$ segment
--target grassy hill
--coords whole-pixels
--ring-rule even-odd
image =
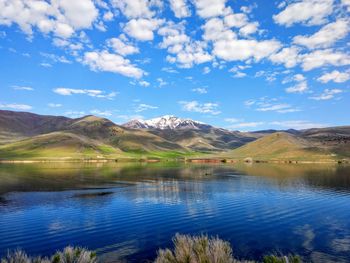
[[[91,159],[110,158],[142,158],[146,157],[167,158],[187,157],[210,158],[208,153],[212,152],[211,157],[242,159],[250,157],[257,160],[266,160],[321,161],[338,160],[344,158],[350,158],[350,126],[303,130],[299,131],[292,130],[287,132],[261,131],[254,133],[245,133],[230,131],[209,126],[203,129],[181,129],[177,130],[143,129],[132,129],[120,126],[107,119],[89,115],[81,118],[74,119],[57,116],[46,116],[22,112],[0,111],[0,159],[80,159],[87,158]]]
[[[176,143],[182,146],[190,149],[194,151],[215,152],[220,152],[220,151],[233,149],[255,140],[262,135],[258,134],[246,133],[235,131],[230,131],[222,129],[212,127],[210,128],[201,130],[191,129],[167,130],[150,130],[150,132],[159,136],[165,139]]]
[[[44,158],[42,159],[63,158],[71,158],[75,159],[88,158],[101,158],[140,157],[144,156],[159,157],[175,157],[190,154],[189,149],[143,130],[134,130],[125,128],[117,125],[107,119],[94,116],[87,116],[76,119],[72,119],[63,117],[45,116],[27,113],[0,111],[0,130],[4,136],[0,148],[0,158],[5,159]],[[16,120],[12,124],[12,116]]]
[[[306,161],[324,161],[333,160],[340,157],[333,153],[332,149],[319,147],[316,143],[305,138],[288,133],[282,132],[276,132],[261,138],[253,142],[249,143],[230,152],[225,156],[229,156],[232,158],[237,158],[242,159],[250,157],[257,160],[283,160]]]

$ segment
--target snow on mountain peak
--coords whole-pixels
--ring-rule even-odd
[[[163,116],[147,120],[133,120],[123,125],[126,127],[133,128],[137,128],[162,129],[199,129],[207,127],[209,127],[209,125],[196,121],[189,119],[178,118],[178,117],[171,115],[165,115]]]

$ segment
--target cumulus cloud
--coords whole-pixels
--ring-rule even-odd
[[[53,90],[55,93],[61,95],[66,96],[77,95],[75,94],[87,95],[91,97],[102,98],[113,99],[117,94],[116,92],[106,93],[105,91],[92,89],[78,89],[64,88],[60,87],[62,88],[57,88]]]
[[[112,48],[115,52],[123,56],[130,55],[137,53],[139,53],[139,49],[135,46],[128,42],[125,36],[123,35],[122,35],[118,38],[111,38],[106,41],[107,45]]]
[[[299,63],[304,71],[309,71],[313,69],[331,65],[332,66],[342,66],[350,64],[350,55],[341,51],[337,51],[333,49],[329,49],[315,50],[308,53],[301,53],[300,49],[294,46],[284,48],[277,53],[272,54],[269,58],[273,63],[278,64],[284,64],[285,67],[290,68],[295,67]]]
[[[196,6],[196,11],[199,16],[203,18],[208,18],[223,15],[225,11],[225,6],[226,0],[194,0],[195,8]]]
[[[153,40],[154,36],[153,30],[154,31],[165,21],[162,19],[148,19],[140,18],[138,19],[133,19],[131,20],[125,25],[124,30],[125,33],[134,38],[141,41],[146,41]]]
[[[322,28],[314,34],[310,36],[302,36],[298,35],[293,38],[293,42],[300,45],[305,46],[311,49],[318,48],[326,48],[331,46],[337,41],[346,37],[349,32],[350,28],[349,21],[343,19],[339,19],[338,21],[328,24]]]
[[[156,7],[160,5],[156,2],[158,1],[140,0],[112,0],[112,5],[120,10],[126,17],[131,18],[149,18],[153,17],[155,13],[151,8]]]
[[[136,109],[135,107],[135,112],[142,112],[147,110],[158,109],[158,107],[156,106],[146,104],[140,103],[142,104],[137,105]]]
[[[285,9],[278,14],[273,16],[273,18],[276,23],[281,25],[290,26],[296,23],[302,23],[306,25],[319,25],[324,23],[327,21],[327,17],[332,13],[333,9],[333,0],[304,0],[296,2],[287,5]]]
[[[300,56],[303,70],[307,71],[324,66],[330,65],[335,66],[340,66],[349,65],[350,63],[350,55],[346,53],[344,53],[340,51],[335,51],[331,49],[326,49],[324,50],[317,50],[310,53],[304,54]]]
[[[213,53],[218,57],[228,61],[246,60],[253,57],[257,62],[264,58],[269,56],[277,51],[281,46],[280,42],[273,40],[267,40],[259,41],[252,39],[253,40],[239,39],[235,39],[231,40],[220,40],[215,42],[214,45]]]
[[[91,0],[84,0],[76,1],[64,0],[48,2],[44,1],[22,0],[9,1],[5,0],[0,0],[0,24],[9,26],[16,23],[21,29],[24,32],[30,36],[33,34],[33,28],[36,28],[43,33],[47,34],[51,32],[60,37],[65,38],[71,37],[76,30],[90,28],[92,24],[96,19],[98,15],[98,10]]]
[[[170,0],[170,6],[172,10],[174,13],[175,17],[180,18],[182,18],[190,16],[191,14],[190,10],[185,0]]]
[[[288,79],[285,79],[282,83],[296,82],[295,83],[294,85],[287,88],[286,87],[286,92],[289,93],[306,93],[304,92],[308,91],[308,87],[306,77],[301,74],[297,74]]]
[[[339,94],[343,92],[341,89],[326,89],[322,92],[324,93],[318,94],[320,95],[310,97],[310,99],[317,100],[329,100],[334,98],[336,94]]]
[[[318,78],[317,79],[318,81],[323,83],[327,83],[331,81],[335,82],[336,83],[341,83],[345,82],[350,79],[350,73],[348,72],[339,72],[338,70],[334,70],[334,71],[327,73],[324,74]]]
[[[128,59],[126,59],[119,55],[110,53],[104,49],[103,51],[99,51],[85,52],[84,56],[82,60],[82,63],[89,66],[91,70],[96,71],[103,71],[115,73],[118,73],[127,77],[140,78],[146,73],[141,69],[132,64]]]
[[[24,104],[20,104],[14,103],[6,104],[0,103],[0,109],[4,109],[17,110],[31,110],[32,108],[32,106]]]
[[[288,47],[284,48],[280,51],[277,53],[272,54],[269,58],[273,63],[280,64],[285,64],[283,65],[287,68],[291,68],[296,66],[299,62],[299,53],[300,51],[298,47],[292,46],[293,47]]]
[[[200,103],[197,101],[180,101],[179,103],[184,111],[194,112],[201,113],[216,115],[220,114],[221,112],[217,109],[219,105],[216,103],[209,102],[207,103]]]
[[[143,81],[139,81],[139,85],[145,87],[151,86],[150,85],[150,83],[146,81],[142,80]]]
[[[170,22],[158,30],[158,34],[163,37],[163,39],[159,46],[166,49],[171,55],[167,55],[167,61],[171,63],[176,63],[179,67],[189,68],[196,64],[199,64],[211,61],[213,57],[205,50],[207,46],[206,42],[197,40],[197,41],[190,40],[192,39],[186,35],[184,31],[185,29],[183,23],[177,24]]]

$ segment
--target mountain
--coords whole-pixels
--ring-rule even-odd
[[[260,160],[291,160],[318,161],[339,160],[345,158],[350,158],[350,126],[319,128],[300,130],[288,130],[284,132],[270,130],[255,132],[246,132],[230,131],[187,119],[182,119],[172,116],[166,116],[146,121],[135,121],[123,126],[118,125],[107,119],[91,115],[78,118],[70,118],[59,116],[40,115],[31,113],[7,111],[0,110],[0,159],[30,159],[34,158],[45,159],[58,158],[62,159],[103,158],[119,158],[164,157],[171,158],[212,152],[217,156],[236,159],[243,159],[249,157]]]
[[[245,158],[251,158],[261,160],[273,160],[314,161],[326,161],[345,158],[345,157],[349,157],[350,149],[350,140],[343,142],[339,142],[331,144],[325,144],[323,140],[313,138],[312,140],[309,136],[311,130],[306,130],[300,133],[303,135],[296,135],[284,132],[278,132],[270,134],[231,151],[226,155],[232,158],[244,159]],[[336,128],[329,128],[329,130],[333,130]]]
[[[0,143],[0,158],[54,157],[81,158],[88,157],[90,158],[99,156],[104,157],[110,156],[150,154],[156,155],[161,152],[180,154],[188,153],[188,149],[149,132],[144,130],[138,130],[130,129],[117,125],[109,120],[91,115],[74,119],[63,117],[47,116],[21,112],[0,111]]]
[[[189,119],[185,119],[179,118],[175,116],[170,115],[166,115],[161,117],[155,118],[148,120],[133,120],[129,122],[122,125],[123,126],[128,128],[139,129],[157,129],[164,130],[168,129],[172,130],[179,129],[207,129],[211,127],[211,126],[200,122]]]
[[[168,140],[190,149],[194,151],[200,151],[204,152],[229,150],[240,146],[246,143],[254,140],[262,135],[258,134],[244,133],[236,131],[230,131],[223,129],[214,127],[210,125],[189,119],[184,119],[169,115],[168,115],[148,120],[133,120],[123,125],[125,127],[136,129],[146,129],[151,133]]]

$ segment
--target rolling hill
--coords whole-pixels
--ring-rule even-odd
[[[1,137],[0,154],[0,158],[4,159],[25,158],[98,158],[130,157],[142,155],[163,156],[173,156],[187,154],[189,150],[175,143],[166,140],[149,132],[141,130],[128,129],[117,125],[107,119],[94,116],[86,116],[82,118],[72,119],[64,117],[46,116],[29,113],[0,111],[0,131]]]
[[[305,135],[303,136],[296,135],[284,132],[278,132],[270,134],[255,141],[249,143],[230,152],[227,156],[239,159],[250,158],[263,161],[279,160],[292,161],[329,161],[343,158],[347,156],[337,150],[340,145],[325,145],[322,140],[311,139],[306,136],[308,131],[304,131]],[[349,140],[345,145],[349,148]]]
[[[256,160],[311,161],[332,161],[350,157],[350,126],[335,127],[300,130],[288,130],[284,132],[272,130],[253,132],[246,132],[230,131],[187,119],[182,119],[172,116],[166,116],[143,122],[134,121],[122,126],[118,125],[107,119],[90,115],[75,119],[59,116],[47,116],[24,112],[0,111],[0,159],[62,159],[139,158],[144,157],[171,158],[189,156],[204,157],[220,157],[234,159],[244,159],[250,157]]]

